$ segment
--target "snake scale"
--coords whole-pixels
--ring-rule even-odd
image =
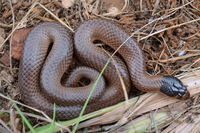
[[[116,68],[117,68],[123,80],[128,93],[132,86],[134,86],[142,91],[160,91],[169,96],[176,96],[177,98],[184,99],[189,97],[189,93],[180,80],[170,75],[166,76],[161,75],[157,76],[149,76],[146,74],[144,58],[141,48],[132,38],[128,39],[130,35],[128,34],[118,26],[104,19],[91,19],[82,23],[77,29],[73,38],[70,32],[60,24],[55,22],[44,22],[34,27],[26,38],[22,58],[21,56],[19,71],[19,85],[24,103],[41,110],[51,116],[53,112],[53,104],[56,103],[56,117],[59,119],[71,119],[78,116],[84,103],[88,96],[90,91],[100,72],[110,56],[103,50],[95,45],[94,41],[99,40],[114,50],[115,50],[125,41],[124,45],[119,49],[118,53],[120,56],[114,56],[110,63],[109,63],[102,76],[97,84],[89,103],[85,111],[87,113],[112,105],[124,100],[124,95],[119,77]],[[67,80],[64,84],[61,81],[64,73],[69,70],[70,65],[75,57],[81,65],[74,68],[70,73]],[[90,83],[84,86],[75,86],[81,78],[86,78],[90,80]]]

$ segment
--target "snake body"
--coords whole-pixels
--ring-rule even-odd
[[[118,54],[122,57],[114,56],[113,58],[106,68],[102,76],[97,84],[89,103],[85,111],[87,113],[112,105],[124,100],[124,95],[121,82],[118,73],[120,73],[125,85],[128,93],[132,85],[143,91],[160,91],[170,96],[188,97],[189,94],[185,86],[177,79],[171,76],[148,76],[145,71],[145,65],[142,51],[137,43],[123,30],[114,24],[102,19],[92,19],[82,23],[76,31],[73,40],[69,31],[59,24],[55,22],[46,22],[38,25],[32,29],[26,39],[22,57],[20,61],[19,78],[19,85],[22,95],[22,100],[27,104],[42,110],[51,116],[53,112],[53,104],[56,103],[56,117],[60,119],[70,119],[78,116],[87,97],[100,72],[109,58],[109,54],[94,44],[94,41],[98,40],[109,46],[111,48],[115,50],[123,43],[125,44],[119,49]],[[64,86],[61,81],[63,75],[69,68],[73,58],[75,58],[83,65],[73,69]],[[91,80],[87,86],[74,86],[80,79],[85,77]]]

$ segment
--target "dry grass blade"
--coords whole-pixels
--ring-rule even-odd
[[[124,93],[125,100],[128,101],[128,95],[127,90],[122,77],[120,72],[116,64],[116,62],[112,56],[111,57],[110,52],[109,54],[106,50],[102,49],[111,59],[113,62],[116,70],[121,83],[122,88]]]
[[[124,113],[128,108],[135,104],[138,106],[136,107],[134,106],[136,109],[132,115],[128,115],[130,116],[134,115],[135,116],[142,115],[142,114],[150,111],[153,110],[164,107],[165,106],[178,102],[184,102],[177,99],[166,96],[164,94],[156,93],[147,93],[141,96],[140,97],[138,102],[137,102],[134,100],[130,100],[128,105],[126,107],[122,106],[116,109],[101,116],[87,121],[80,124],[80,128],[86,127],[99,124],[105,124],[120,120],[122,117],[123,119]],[[200,84],[200,70],[196,70],[198,71],[188,73],[184,76],[181,77],[181,79],[186,86],[187,84],[189,90],[191,94],[191,96],[195,96],[193,95],[200,93],[200,88],[199,90]],[[141,107],[140,105],[142,101],[146,101],[144,100],[148,100],[148,102],[144,102],[143,106]],[[151,98],[149,101],[148,98],[151,97]]]
[[[38,3],[39,5],[40,6],[50,14],[63,25],[68,28],[71,32],[75,32],[74,31],[71,27],[67,25],[60,19],[49,10],[43,5],[40,3]]]
[[[163,60],[159,60],[159,62],[163,63],[170,62],[174,62],[181,59],[184,59],[196,56],[199,56],[200,54],[200,53],[195,53],[197,54],[188,54],[183,56],[175,57]]]
[[[0,27],[7,28],[9,28],[13,26],[13,24],[8,24],[0,23]],[[17,24],[18,24],[18,23],[17,22]],[[15,25],[16,25],[16,24],[15,23]]]
[[[11,8],[12,18],[13,23],[12,30],[14,30],[15,22],[15,15],[13,9],[11,0],[9,0],[10,8]],[[12,72],[12,56],[11,58],[12,53],[11,46],[12,48],[11,43],[12,42],[9,42],[10,48],[9,52],[10,50],[9,55],[10,60],[9,58],[10,63],[9,64],[11,72]],[[12,36],[11,37],[12,39]]]
[[[3,127],[0,125],[0,132],[2,128],[3,131],[6,131],[6,133],[13,133],[9,127],[5,124],[5,122],[0,119],[0,123],[1,125],[2,123]]]
[[[200,18],[199,18],[197,19],[196,19],[183,23],[176,25],[174,25],[170,27],[162,29],[153,33],[141,38],[140,40],[143,40],[148,38],[159,33],[169,30],[175,28],[185,25],[195,22],[200,21]]]
[[[184,131],[186,133],[199,133],[200,129],[200,118],[198,117],[197,117],[192,120],[194,121],[189,123],[185,121],[181,122],[177,123],[179,124],[175,124],[176,126],[172,128],[170,124],[170,127],[166,128],[163,132],[164,133],[170,132],[171,133],[175,132],[178,133]]]

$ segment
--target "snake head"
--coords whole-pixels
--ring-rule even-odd
[[[172,76],[163,76],[161,83],[161,86],[160,91],[165,94],[169,96],[173,96],[172,97],[174,96],[179,99],[188,99],[190,96],[189,90],[188,92],[186,85],[185,87],[182,82],[177,78]]]

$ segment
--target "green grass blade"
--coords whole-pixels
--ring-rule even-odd
[[[32,133],[36,133],[34,129],[28,120],[21,111],[15,103],[13,103],[14,106],[20,115],[22,119],[30,130],[31,132]]]
[[[80,122],[85,120],[90,119],[97,116],[104,114],[107,112],[111,111],[117,108],[122,106],[127,105],[127,102],[123,101],[123,102],[117,104],[109,107],[104,108],[88,114],[82,116],[82,118]],[[35,128],[35,131],[38,133],[46,133],[50,132],[50,128],[51,124],[49,124]],[[56,122],[59,124],[68,127],[66,126],[70,126],[76,123],[78,119],[79,118],[77,118],[70,120],[66,121]],[[134,97],[134,98],[128,100],[128,103],[133,104],[131,103],[135,103],[138,99],[138,97]],[[55,129],[54,127],[54,132],[56,132],[60,130],[60,128],[56,125]]]
[[[100,79],[103,74],[103,73],[108,65],[110,61],[110,57],[108,60],[101,71],[99,75],[92,88],[86,101],[84,104],[84,105],[80,113],[75,126],[74,127],[72,133],[75,133],[82,118],[84,112],[86,108],[93,93],[95,88],[96,88],[96,86]]]
[[[54,132],[55,124],[56,110],[56,106],[54,102],[53,111],[53,115],[52,124],[51,122],[49,133],[53,133]]]

